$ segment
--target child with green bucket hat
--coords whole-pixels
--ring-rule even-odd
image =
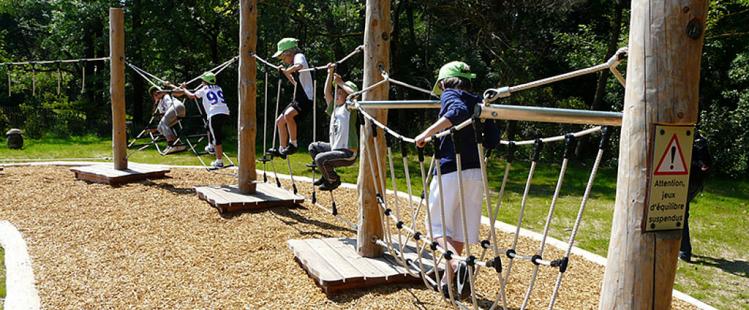
[[[295,153],[298,149],[297,130],[297,124],[313,111],[313,84],[311,75],[309,71],[300,72],[300,70],[309,68],[306,58],[298,46],[298,40],[294,38],[283,38],[277,44],[277,51],[273,55],[274,58],[278,58],[285,64],[290,66],[285,68],[281,66],[280,71],[294,86],[295,90],[292,101],[288,104],[282,113],[276,120],[276,124],[279,134],[279,149],[272,148],[266,151],[269,154],[284,158],[288,155]]]
[[[448,136],[438,139],[434,157],[439,160],[442,177],[441,184],[442,193],[439,192],[438,179],[433,177],[429,187],[429,200],[431,224],[427,223],[427,227],[433,234],[435,240],[447,250],[459,255],[467,244],[478,243],[483,193],[483,184],[476,139],[472,125],[456,131],[454,140]],[[471,118],[475,107],[481,103],[481,98],[469,92],[472,81],[476,76],[465,62],[453,61],[442,66],[433,89],[434,93],[440,96],[441,107],[437,121],[414,139],[418,147],[425,147],[426,139],[442,131],[458,125]],[[468,269],[466,263],[448,259],[447,270],[440,283],[444,296],[449,299],[448,273],[453,274],[454,286],[461,297],[466,297],[470,292],[468,281]],[[493,148],[499,143],[499,130],[493,121],[483,122],[484,147]],[[459,194],[456,157],[456,146],[461,155],[462,198]],[[460,198],[465,208],[467,237],[464,231]],[[441,212],[443,200],[445,218],[442,220]]]
[[[327,106],[326,113],[330,115],[329,136],[329,142],[316,141],[310,144],[308,148],[311,156],[323,175],[313,183],[324,191],[331,191],[341,185],[340,178],[333,168],[353,165],[356,159],[358,147],[357,112],[349,110],[345,104],[347,96],[358,91],[357,85],[350,81],[344,82],[340,75],[334,72],[335,64],[329,63],[327,67],[328,73],[325,84],[324,91]],[[332,89],[336,86],[335,93]]]
[[[193,93],[186,89],[184,84],[180,87],[186,96],[192,99],[201,98],[204,109],[206,112],[209,125],[210,144],[205,148],[208,153],[215,153],[216,160],[211,163],[211,166],[216,169],[224,167],[223,160],[223,151],[222,146],[223,134],[222,129],[224,125],[230,121],[230,111],[224,99],[224,93],[221,87],[216,84],[216,75],[210,71],[202,74],[201,77],[202,82],[198,89]]]

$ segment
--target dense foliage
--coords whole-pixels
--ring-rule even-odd
[[[600,63],[627,42],[629,1],[576,0],[496,1],[393,0],[392,7],[391,76],[425,88],[431,87],[437,68],[446,61],[460,59],[470,64],[480,77],[473,84],[476,91],[499,85],[512,85]],[[62,1],[0,0],[0,62],[11,61],[100,57],[108,55],[108,7],[123,5],[126,11],[126,52],[128,61],[148,71],[175,82],[188,80],[236,55],[238,43],[238,0],[143,1],[69,0]],[[719,170],[734,177],[749,172],[749,133],[744,129],[749,123],[749,0],[715,0],[711,3],[702,64],[701,103],[701,130],[712,142]],[[36,66],[34,75],[30,66],[2,67],[0,73],[12,79],[10,97],[7,82],[0,84],[0,128],[21,127],[31,136],[52,135],[63,136],[93,133],[106,136],[109,132],[108,63],[61,65],[63,92],[56,94],[58,74],[56,66]],[[280,37],[298,37],[312,65],[321,65],[344,56],[362,42],[364,26],[364,1],[298,0],[260,0],[259,5],[258,55],[271,56]],[[624,90],[609,73],[602,73],[515,94],[508,103],[601,110],[621,110]],[[138,128],[149,118],[151,104],[146,95],[147,83],[128,69],[127,74],[128,115]],[[390,111],[390,125],[412,136],[434,118],[435,111]],[[520,139],[559,134],[580,127],[524,123],[504,124],[506,135]],[[236,75],[231,67],[218,77],[229,102],[236,102]],[[346,63],[340,71],[348,78],[361,82],[361,56]],[[390,98],[405,99],[425,98],[423,94],[393,86]],[[263,118],[264,71],[259,71],[258,117]],[[320,114],[318,136],[326,135],[324,116]],[[277,74],[270,71],[270,93],[274,93]],[[581,156],[590,155],[587,143],[577,149]],[[36,95],[31,94],[32,76],[36,81]],[[285,83],[284,97],[291,95],[290,86]],[[85,90],[81,86],[83,69],[86,73]]]

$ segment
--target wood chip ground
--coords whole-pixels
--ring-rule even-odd
[[[194,170],[173,169],[170,178],[124,185],[118,188],[75,180],[73,173],[64,167],[10,167],[0,174],[0,219],[9,220],[21,230],[27,241],[43,307],[49,309],[90,308],[181,308],[364,309],[441,309],[450,307],[436,293],[420,285],[399,285],[352,291],[328,298],[297,264],[286,243],[288,239],[322,238],[354,236],[355,232],[309,203],[297,208],[275,208],[242,213],[222,217],[195,193],[194,186],[236,183],[233,177]],[[573,255],[555,309],[596,309],[604,268]],[[519,307],[528,282],[532,264],[516,263],[507,293],[509,306],[514,309]],[[530,305],[531,309],[546,308],[557,272],[542,267]],[[480,298],[486,302],[493,299],[497,288],[497,277],[494,271],[483,269],[478,276]],[[340,190],[335,193],[340,216],[356,219],[356,192]],[[531,253],[538,245],[536,241],[521,238],[518,252]],[[311,189],[308,184],[297,184],[302,194],[309,195]],[[511,235],[499,234],[500,244],[510,244]],[[675,300],[674,309],[691,309],[688,304]],[[546,257],[560,257],[561,252],[551,247]],[[330,205],[327,195],[318,195],[321,204]]]

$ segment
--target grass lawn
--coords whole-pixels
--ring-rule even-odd
[[[749,309],[749,260],[749,230],[745,227],[749,220],[749,180],[731,180],[714,178],[709,179],[704,192],[692,204],[690,222],[695,263],[689,264],[679,261],[675,287],[680,290],[718,308],[738,308]],[[576,243],[580,247],[605,257],[608,247],[616,188],[616,167],[601,167],[587,205]],[[92,137],[78,137],[65,140],[49,138],[27,141],[24,150],[8,150],[4,142],[0,147],[0,163],[27,159],[94,158],[111,157],[111,141]],[[590,171],[591,161],[570,163],[550,228],[550,235],[558,239],[567,240],[575,220]],[[542,232],[559,172],[559,164],[548,161],[538,165],[529,195],[522,226],[537,232]],[[526,160],[513,163],[499,219],[514,225],[518,222],[519,207],[528,172],[529,164]],[[199,165],[199,161],[189,152],[162,157],[152,150],[134,153],[129,159],[136,162],[182,165]],[[495,203],[505,164],[502,160],[494,159],[490,163],[490,181]],[[303,149],[299,154],[291,156],[291,165],[295,175],[312,176],[310,170],[304,165],[312,161]],[[418,196],[422,188],[418,165],[415,161],[415,156],[411,153],[409,167],[412,177],[413,193]],[[358,165],[337,170],[345,182],[356,183],[358,174]],[[400,157],[395,157],[398,190],[406,191],[405,179]],[[227,141],[225,150],[233,159],[236,155],[236,141]],[[274,164],[278,173],[289,174],[285,161],[275,160]],[[271,164],[267,163],[268,177],[272,180]],[[388,186],[391,190],[390,176],[388,171]],[[263,169],[263,164],[258,164],[257,169]]]

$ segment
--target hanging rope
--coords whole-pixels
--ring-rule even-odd
[[[627,48],[620,48],[614,55],[605,62],[601,64],[551,77],[515,86],[508,86],[497,88],[492,88],[485,91],[483,95],[485,104],[488,104],[500,98],[505,98],[510,96],[515,92],[535,88],[548,84],[580,76],[597,72],[608,69],[611,70],[618,80],[624,85],[623,78],[620,72],[615,68],[627,57]]]

